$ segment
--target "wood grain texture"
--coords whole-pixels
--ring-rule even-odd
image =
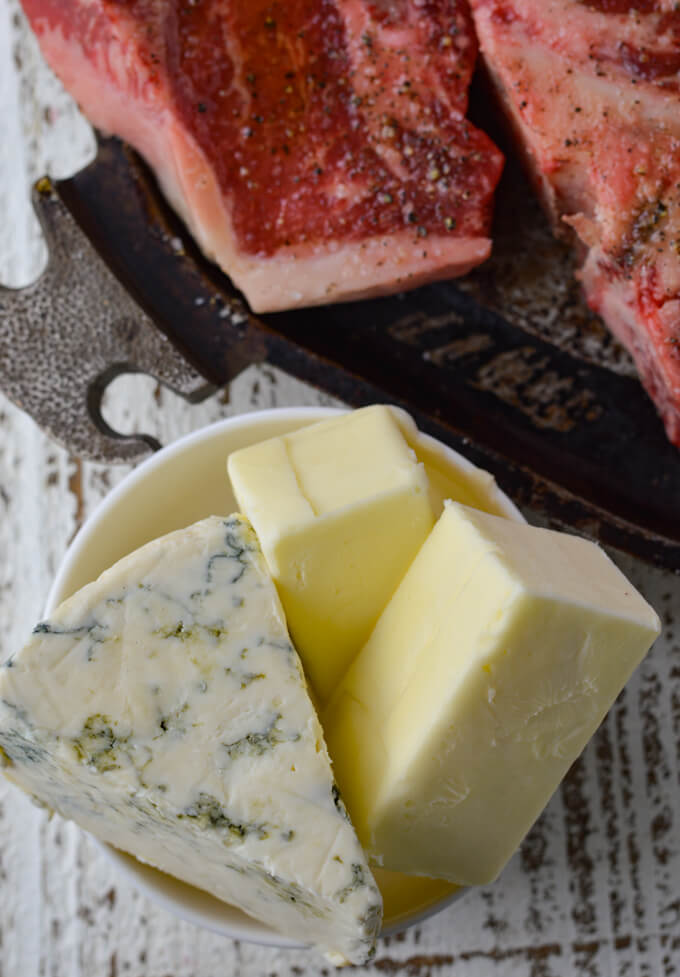
[[[400,974],[416,977],[561,977],[675,977],[680,968],[680,577],[647,568],[617,553],[615,559],[662,615],[665,631],[497,884],[468,894],[464,900],[424,924],[381,943],[372,966],[357,969],[357,977]],[[0,977],[220,977],[320,977],[331,971],[314,953],[276,950],[231,942],[173,918],[121,879],[93,841],[73,826],[36,809],[21,793],[0,779]],[[74,532],[126,470],[77,462],[47,440],[24,414],[0,398],[0,659],[19,647],[41,611],[52,577]],[[28,186],[44,170],[61,177],[83,165],[92,151],[91,134],[73,105],[44,67],[15,0],[0,0],[0,281],[13,285],[31,280],[44,260],[39,233],[28,207]],[[248,370],[224,393],[193,407],[144,378],[119,378],[107,397],[106,416],[121,431],[144,430],[167,442],[218,417],[278,404],[329,403],[330,399],[266,366]]]

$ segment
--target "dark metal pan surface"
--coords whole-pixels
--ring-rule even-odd
[[[665,567],[680,569],[680,452],[666,441],[662,425],[623,353],[583,305],[573,278],[568,249],[553,240],[520,174],[508,169],[499,199],[494,258],[470,277],[394,297],[258,317],[252,314],[227,278],[198,252],[187,233],[161,197],[152,175],[136,155],[115,139],[101,139],[96,161],[71,179],[55,185],[58,196],[133,301],[210,384],[224,385],[248,364],[266,360],[356,406],[382,400],[405,406],[423,429],[465,452],[476,463],[491,470],[516,502],[542,512],[554,525],[572,528]]]

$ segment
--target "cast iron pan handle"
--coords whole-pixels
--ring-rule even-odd
[[[490,470],[515,501],[547,516],[554,525],[574,529],[666,567],[680,567],[680,454],[665,438],[655,410],[636,381],[553,345],[449,281],[400,296],[259,317],[252,314],[227,278],[201,254],[161,196],[151,174],[134,153],[117,140],[100,138],[96,160],[69,180],[43,185],[35,201],[52,250],[48,270],[38,284],[19,292],[0,291],[0,385],[44,427],[80,455],[109,460],[133,460],[157,445],[147,437],[117,439],[101,418],[99,407],[105,383],[124,370],[144,370],[193,400],[208,392],[204,381],[223,387],[247,365],[265,360],[355,406],[378,401],[395,403],[408,409],[421,429],[463,451],[474,463]],[[534,236],[510,234],[508,240],[513,256],[519,245],[519,268],[541,256]],[[503,284],[503,235],[485,272],[488,289]],[[526,211],[526,189],[509,184],[512,219]]]
[[[193,403],[205,398],[213,389],[156,327],[110,272],[59,197],[50,181],[44,177],[34,187],[33,204],[46,238],[49,256],[46,269],[34,284],[17,290],[0,287],[0,388],[54,438],[78,456],[104,462],[133,462],[159,447],[158,441],[146,434],[122,435],[111,429],[101,414],[102,395],[110,381],[123,372],[145,372]]]

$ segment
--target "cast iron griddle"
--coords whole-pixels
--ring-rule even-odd
[[[116,278],[96,318],[113,325],[117,306],[125,304],[125,328],[109,329],[121,351],[109,350],[87,381],[87,397],[99,444],[112,433],[97,414],[98,397],[109,378],[124,369],[143,369],[197,398],[200,384],[174,361],[175,351],[150,348],[164,340],[140,337],[133,320],[152,321],[204,378],[216,386],[227,383],[248,364],[266,360],[356,406],[386,400],[409,409],[420,428],[450,444],[493,473],[516,502],[544,513],[555,524],[576,530],[670,568],[680,569],[680,452],[666,441],[662,425],[624,355],[582,304],[572,277],[568,250],[553,240],[520,174],[509,170],[499,197],[494,258],[471,276],[394,297],[258,317],[250,312],[227,278],[199,253],[159,193],[153,177],[135,153],[115,139],[100,139],[96,161],[71,179],[56,184],[39,207],[49,237],[62,236],[62,263],[72,245],[59,209],[63,203]],[[0,295],[0,326],[12,311],[6,289]],[[55,263],[50,287],[57,290],[65,275]],[[129,458],[148,448],[139,442],[117,456]],[[36,331],[35,300],[25,329]],[[59,370],[59,351],[53,350],[53,362]],[[67,270],[77,281],[78,267]]]

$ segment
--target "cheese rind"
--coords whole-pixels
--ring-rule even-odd
[[[363,962],[371,955],[381,921],[381,898],[335,786],[321,728],[307,691],[298,657],[289,639],[278,597],[251,527],[241,516],[212,518],[155,541],[127,557],[60,606],[48,620],[39,624],[27,646],[0,669],[0,748],[9,765],[5,772],[15,783],[105,841],[240,908],[300,942],[317,944],[335,959]]]
[[[490,882],[498,875],[658,634],[659,618],[601,550],[585,540],[512,522],[455,504],[448,505],[334,696],[323,719],[338,781],[362,842],[377,863],[392,870],[444,878],[462,885]]]
[[[228,460],[228,471],[238,503],[255,528],[284,606],[290,632],[303,662],[307,676],[321,703],[325,702],[368,637],[378,617],[435,522],[426,473],[407,444],[389,407],[377,405],[333,418],[233,453]]]

